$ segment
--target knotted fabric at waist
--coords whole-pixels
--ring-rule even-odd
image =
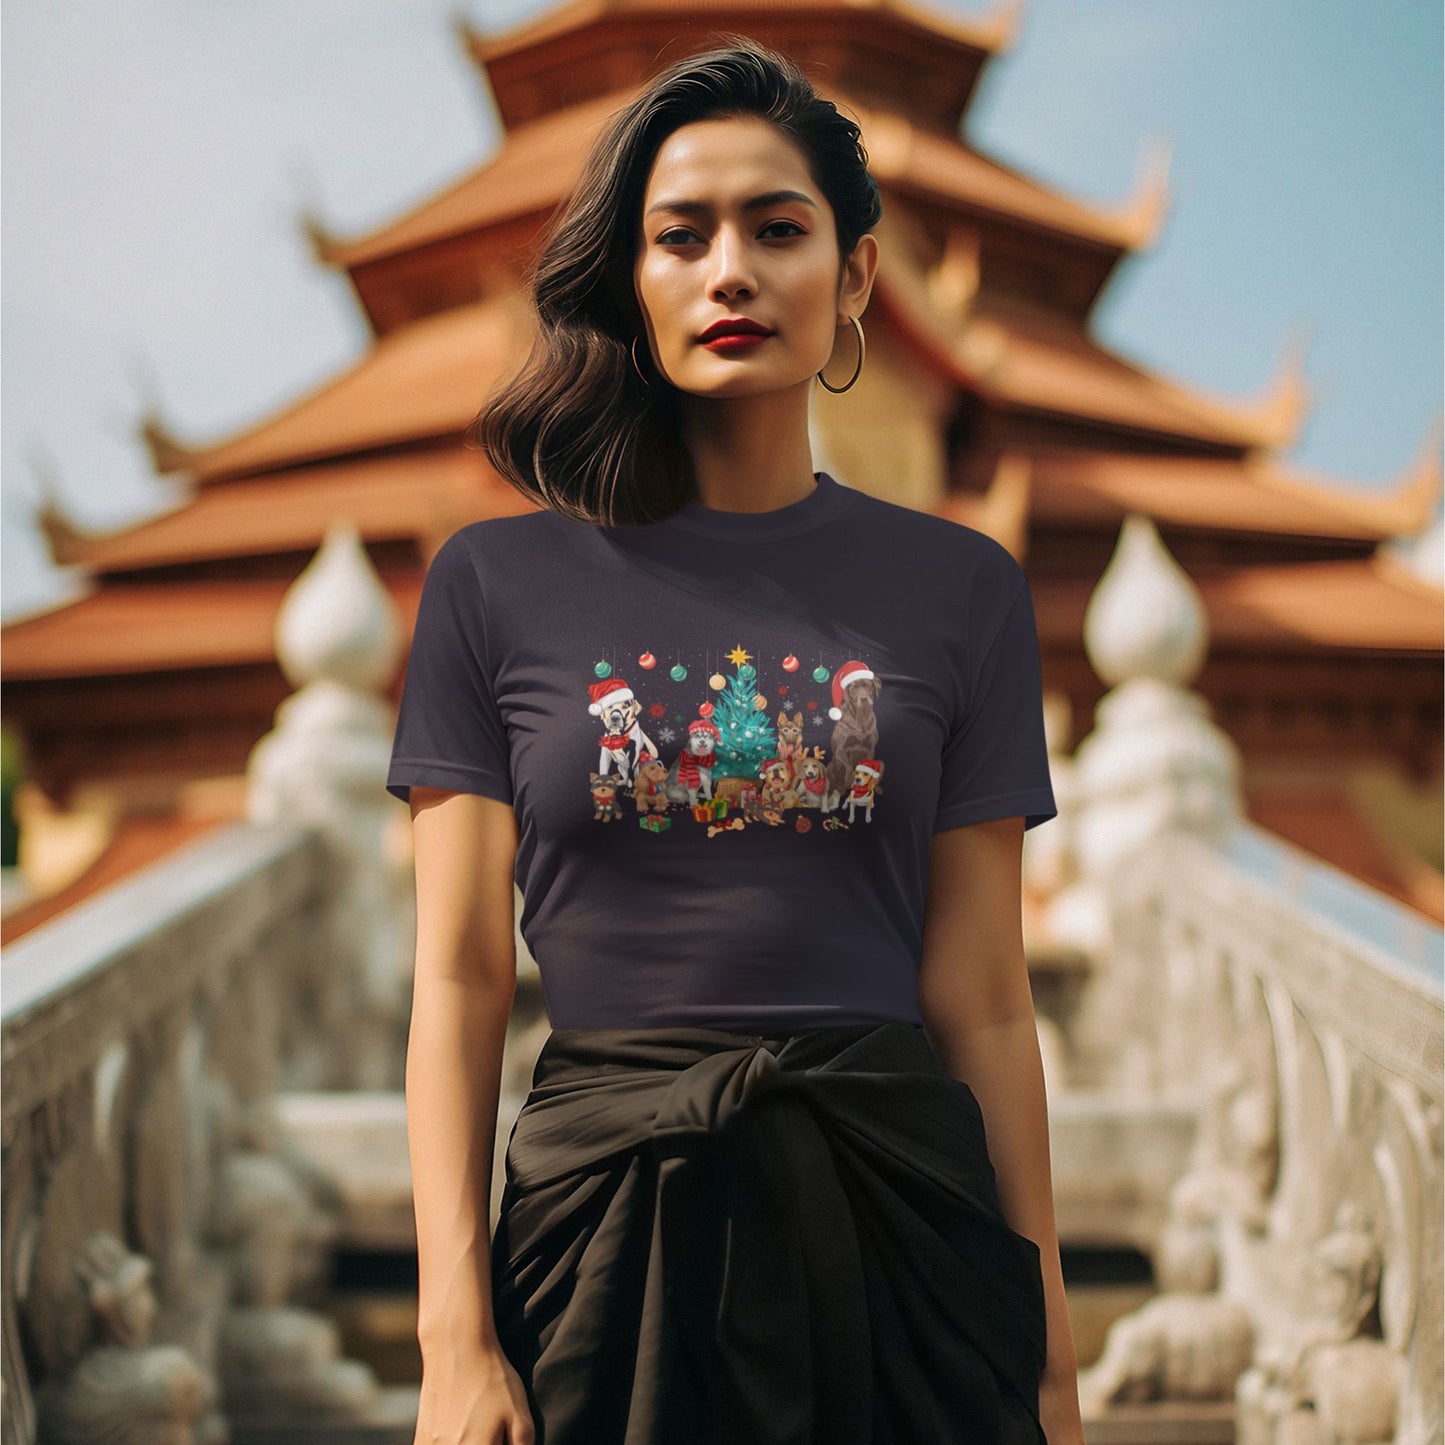
[[[1044,1359],[1045,1325],[1038,1247],[1008,1226],[1001,1211],[980,1108],[970,1088],[947,1073],[919,1025],[899,1021],[765,1033],[691,1027],[552,1031],[538,1059],[530,1092],[508,1141],[503,1215],[493,1247],[498,1328],[532,1374],[550,1445],[615,1439],[622,1445],[698,1439],[698,1419],[708,1419],[714,1439],[868,1445],[878,1439],[1037,1443],[1037,1383]],[[610,1435],[607,1422],[620,1418],[626,1432]]]

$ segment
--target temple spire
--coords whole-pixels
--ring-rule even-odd
[[[1173,156],[1173,142],[1166,137],[1155,136],[1146,143],[1133,194],[1117,213],[1131,249],[1137,251],[1152,247],[1157,240],[1172,201],[1169,185],[1169,173]]]

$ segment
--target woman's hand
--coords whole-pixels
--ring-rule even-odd
[[[1049,1445],[1085,1445],[1085,1438],[1081,1417],[1076,1370],[1046,1369],[1040,1381],[1039,1402],[1039,1419]]]
[[[535,1445],[536,1436],[525,1388],[515,1369],[499,1349],[424,1359],[414,1445]]]

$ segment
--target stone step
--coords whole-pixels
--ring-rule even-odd
[[[420,1388],[414,1385],[384,1386],[366,1422],[308,1421],[298,1417],[267,1422],[229,1416],[229,1445],[414,1445]]]

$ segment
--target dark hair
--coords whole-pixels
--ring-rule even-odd
[[[579,181],[546,233],[532,279],[535,331],[531,353],[521,371],[490,398],[466,431],[504,478],[530,499],[565,515],[609,525],[655,522],[695,498],[695,469],[680,432],[677,390],[653,368],[632,278],[642,197],[657,152],[670,133],[690,122],[716,117],[759,116],[797,144],[834,214],[841,266],[881,216],[881,201],[857,124],[816,92],[797,62],[740,34],[713,32],[728,45],[676,61],[612,119],[585,162]],[[636,366],[650,368],[650,384],[643,381]],[[633,339],[642,339],[634,366]]]

